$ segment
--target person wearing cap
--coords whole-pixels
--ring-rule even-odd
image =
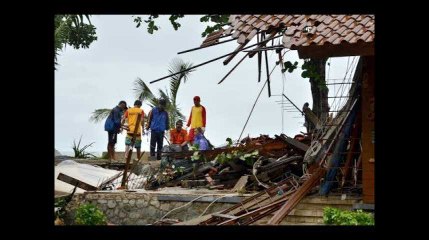
[[[151,130],[150,151],[150,156],[153,157],[155,156],[155,145],[157,149],[157,160],[161,160],[161,152],[163,145],[164,134],[167,129],[168,131],[169,125],[169,118],[168,114],[165,109],[166,107],[166,100],[161,98],[158,102],[158,106],[153,108],[148,115],[148,122],[145,130]]]
[[[106,132],[108,132],[108,143],[107,147],[108,155],[110,161],[115,160],[115,146],[117,142],[117,134],[120,132],[121,124],[120,124],[123,111],[127,109],[127,105],[125,101],[120,101],[119,104],[112,109],[106,121],[113,121],[114,125],[114,129]]]
[[[199,96],[195,96],[193,99],[194,103],[194,107],[193,105],[191,111],[187,124],[188,128],[190,125],[191,129],[189,130],[188,141],[192,146],[195,134],[195,132],[194,134],[196,128],[200,128],[203,132],[205,131],[206,123],[206,111],[205,107],[200,104],[200,100],[201,101]]]
[[[144,114],[145,116],[143,109],[141,109],[142,103],[139,99],[134,102],[134,107],[130,108],[125,112],[121,122],[122,126],[124,124],[126,119],[128,121],[127,134],[125,141],[126,148],[125,149],[125,159],[127,159],[128,155],[129,149],[131,145],[133,137],[135,137],[134,146],[136,148],[137,152],[137,158],[140,159],[141,157],[141,145],[142,139],[141,141],[142,130],[144,126]],[[134,136],[134,134],[136,125],[138,118],[139,114],[141,119],[136,132]]]

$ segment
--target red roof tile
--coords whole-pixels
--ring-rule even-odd
[[[284,47],[292,49],[297,49],[315,45],[321,46],[324,45],[336,45],[344,43],[353,44],[359,41],[369,43],[374,42],[375,32],[375,15],[231,15],[229,19],[230,26],[223,31],[220,31],[208,36],[204,43],[210,45],[217,42],[219,37],[232,33],[232,37],[236,39],[240,44],[244,44],[253,39],[257,33],[269,33],[273,30],[279,32],[284,31],[282,43]]]

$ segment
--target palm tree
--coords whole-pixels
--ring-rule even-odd
[[[192,69],[175,75],[170,78],[170,91],[166,90],[158,89],[159,96],[157,97],[148,86],[141,78],[137,78],[134,83],[134,91],[136,98],[143,102],[147,101],[148,105],[152,107],[152,108],[158,105],[159,98],[162,98],[166,100],[166,110],[169,114],[169,120],[170,118],[169,127],[174,129],[176,120],[185,120],[185,116],[182,114],[180,109],[176,101],[178,92],[181,82],[186,83],[189,77],[190,73],[196,69]],[[180,59],[176,58],[170,63],[168,71],[171,74],[185,70],[190,68],[194,64],[187,62],[187,63]],[[91,114],[90,120],[96,123],[101,121],[106,118],[110,114],[111,109],[97,109]]]

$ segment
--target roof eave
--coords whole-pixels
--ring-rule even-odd
[[[366,43],[368,42],[359,42],[351,44],[349,43],[343,43],[334,45],[332,44],[316,45],[304,46],[306,47],[300,46],[294,46],[290,49],[294,49],[298,50],[298,54],[300,59],[309,58],[315,58],[313,59],[320,58],[334,57],[351,56],[374,56],[374,42]]]

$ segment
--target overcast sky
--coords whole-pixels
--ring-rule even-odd
[[[95,142],[89,151],[99,152],[106,151],[107,134],[104,130],[104,121],[96,125],[88,120],[92,112],[99,108],[113,108],[120,100],[124,100],[131,106],[136,98],[132,90],[135,79],[140,78],[146,82],[168,75],[168,66],[173,59],[178,57],[195,65],[233,51],[238,46],[235,41],[179,55],[177,52],[197,47],[204,41],[201,35],[206,26],[198,21],[201,16],[190,15],[178,21],[183,25],[178,31],[174,31],[167,16],[161,16],[156,20],[161,29],[152,35],[148,34],[145,27],[136,28],[131,15],[92,15],[91,20],[96,28],[98,40],[92,43],[89,49],[76,50],[69,46],[58,57],[59,66],[55,72],[55,148],[63,153],[72,151],[73,139],[78,140],[82,134],[82,144]],[[194,95],[201,96],[201,104],[207,108],[207,118],[206,137],[215,145],[222,145],[227,137],[238,138],[258,94],[266,78],[257,83],[257,57],[245,59],[229,77],[221,84],[216,84],[241,58],[245,53],[240,53],[226,67],[222,63],[223,59],[197,68],[190,76],[189,81],[180,86],[177,101],[184,115],[188,118],[193,102]],[[268,134],[272,137],[276,134],[284,133],[292,137],[305,129],[302,125],[305,119],[297,112],[281,111],[280,96],[269,97],[265,88],[246,127],[243,136],[257,137],[261,134]],[[284,92],[300,109],[305,102],[312,104],[309,80],[301,78],[301,69],[282,75],[278,66],[271,76],[271,90],[273,95],[281,94],[284,85]],[[344,79],[347,66],[357,63],[357,58],[351,57],[331,58],[327,71],[329,79]],[[158,89],[168,89],[169,79],[148,85],[154,93]],[[301,62],[296,51],[290,51],[285,55],[284,60]],[[117,151],[124,151],[125,134],[118,135]],[[278,59],[277,53],[269,53],[270,71]],[[330,87],[330,95],[342,95],[338,85]],[[144,136],[142,146],[144,150],[149,150],[149,139]],[[150,109],[149,105],[142,104],[146,115]],[[264,67],[261,76],[266,76]]]

